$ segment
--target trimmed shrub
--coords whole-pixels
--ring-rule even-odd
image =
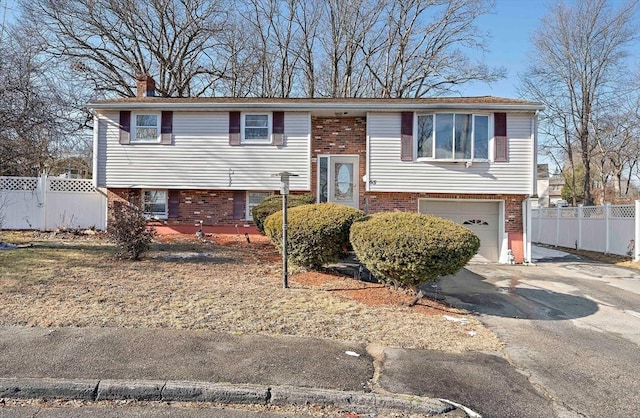
[[[109,239],[113,241],[118,248],[117,257],[123,259],[137,260],[143,254],[149,250],[151,242],[155,234],[155,229],[147,226],[147,220],[144,216],[142,210],[133,205],[117,201],[111,209],[112,216],[109,220],[107,231]]]
[[[377,279],[388,285],[413,288],[425,282],[434,280],[440,276],[457,273],[477,252],[481,241],[472,231],[451,221],[428,215],[403,212],[373,214],[353,224],[350,233],[351,244],[357,256],[374,275]]]
[[[272,195],[267,197],[258,205],[252,208],[253,221],[257,229],[263,234],[265,234],[264,225],[265,219],[270,215],[281,210],[282,208],[282,195]],[[307,204],[311,204],[315,203],[315,198],[309,194],[304,194],[300,195],[288,195],[287,206],[289,208]]]
[[[288,211],[288,254],[291,261],[299,266],[316,269],[325,264],[337,262],[349,246],[349,230],[354,221],[363,217],[364,213],[358,209],[333,203],[320,203],[297,206]],[[265,232],[282,254],[282,212],[280,211],[269,216],[264,223]]]

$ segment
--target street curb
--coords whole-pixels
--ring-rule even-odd
[[[190,402],[208,402],[224,404],[271,404],[280,406],[293,405],[301,406],[308,405],[331,406],[345,409],[357,413],[366,413],[386,411],[396,411],[437,415],[445,414],[457,409],[451,405],[436,399],[398,394],[383,395],[370,393],[284,386],[240,385],[234,384],[182,381],[131,380],[80,380],[25,378],[0,378],[0,398],[40,398],[96,401],[105,400],[128,400]]]

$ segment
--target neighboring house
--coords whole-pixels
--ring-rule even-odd
[[[534,203],[533,207],[549,207],[550,200],[549,199],[549,179],[548,164],[537,164],[537,190],[538,200]]]
[[[555,207],[559,201],[566,206],[566,201],[562,197],[562,190],[565,184],[565,180],[564,176],[560,175],[556,175],[549,178],[549,207]]]
[[[280,180],[272,174],[288,171],[299,176],[291,178],[291,193],[312,192],[319,202],[329,201],[357,207],[370,213],[384,211],[418,211],[448,218],[469,227],[482,239],[480,254],[492,261],[507,262],[507,250],[511,248],[518,261],[529,260],[530,243],[529,222],[530,197],[536,194],[536,114],[543,106],[538,103],[490,97],[415,99],[347,99],[167,98],[153,97],[154,80],[142,78],[138,82],[139,97],[97,101],[89,105],[94,110],[94,178],[97,186],[107,189],[110,204],[117,200],[140,201],[146,212],[170,225],[192,225],[201,221],[206,225],[234,224],[251,219],[250,209],[266,195],[280,190]]]

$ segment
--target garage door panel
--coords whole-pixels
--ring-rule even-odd
[[[499,242],[498,238],[499,226],[499,202],[447,201],[435,201],[421,200],[419,203],[419,212],[425,213],[451,220],[468,228],[476,234],[481,241],[481,245],[478,253],[484,257],[491,261],[498,261],[499,257]]]

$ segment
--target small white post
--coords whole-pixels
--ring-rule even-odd
[[[579,204],[577,209],[578,211],[578,236],[576,245],[576,249],[581,249],[582,247],[582,227],[584,215],[583,204]]]
[[[639,246],[640,238],[640,200],[635,200],[635,225],[634,244],[634,248],[633,261],[640,261],[640,244]]]
[[[543,217],[546,217],[546,212],[544,208],[540,208],[538,212],[538,220],[537,241],[535,242],[540,243],[541,241],[541,226]]]
[[[610,238],[611,240],[610,231],[610,208],[611,204],[609,202],[605,202],[604,208],[605,222],[605,248],[604,253],[607,254],[610,252]]]
[[[44,174],[41,175],[39,185],[40,183],[40,191],[42,199],[41,203],[42,215],[41,227],[40,230],[45,232],[47,229],[47,200],[48,178],[45,172]]]
[[[554,246],[557,247],[559,242],[560,224],[561,207],[560,206],[556,206],[556,233],[555,242]]]
[[[527,264],[531,263],[531,241],[532,229],[531,225],[532,221],[532,214],[531,201],[532,199],[528,197],[523,202],[523,220],[525,225],[524,230],[523,245],[524,243],[524,263]]]

